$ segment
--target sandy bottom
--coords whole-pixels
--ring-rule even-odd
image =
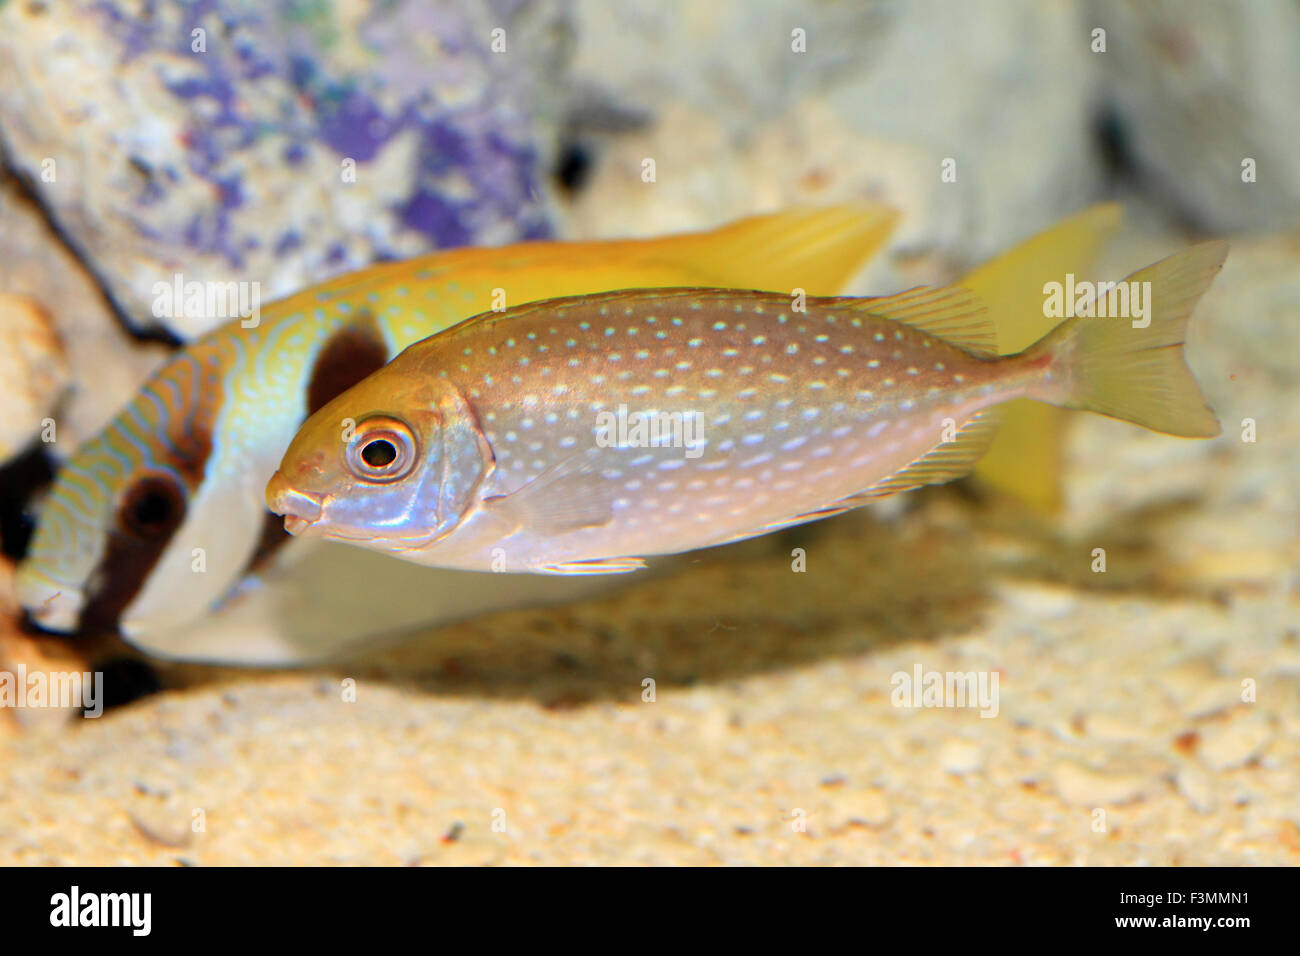
[[[946,863],[1003,864],[1292,864],[1300,862],[1300,555],[1295,488],[1300,477],[1300,304],[1297,242],[1241,243],[1197,316],[1192,357],[1226,433],[1214,442],[1183,442],[1091,417],[1074,417],[1066,513],[1048,522],[961,484],[711,554],[610,596],[557,610],[506,613],[451,627],[341,670],[271,675],[181,666],[162,670],[171,689],[87,721],[44,712],[0,713],[0,864]],[[901,707],[891,700],[896,675],[916,670],[997,675],[997,715],[966,707]],[[66,648],[11,635],[0,639],[6,660],[58,661]],[[1242,419],[1256,421],[1256,441],[1242,441]],[[805,550],[806,571],[792,571],[793,549]],[[1106,571],[1094,571],[1095,548],[1105,549]]]

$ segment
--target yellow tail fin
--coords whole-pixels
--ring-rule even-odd
[[[1044,317],[1042,291],[1045,282],[1062,280],[1067,273],[1091,277],[1098,254],[1123,222],[1122,208],[1116,203],[1098,204],[1068,218],[969,273],[958,283],[976,294],[987,306],[989,315],[996,318],[999,353],[1006,355],[1018,353],[1042,339],[1053,327],[1056,320]],[[973,472],[979,482],[1022,500],[1040,512],[1052,513],[1060,507],[1064,429],[1061,425],[1062,410],[1029,399],[1012,402],[1000,409],[1000,427],[987,453]]]
[[[1219,422],[1206,403],[1184,359],[1183,346],[1189,315],[1220,269],[1229,250],[1226,241],[1202,243],[1128,276],[1126,290],[1119,285],[1095,303],[1094,314],[1072,317],[1025,354],[1029,360],[1050,353],[1055,374],[1036,397],[1062,406],[1086,409],[1172,435],[1191,437],[1212,437],[1220,433]],[[1136,318],[1138,301],[1146,301],[1140,318]]]

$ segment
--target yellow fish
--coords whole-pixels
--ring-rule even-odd
[[[263,490],[289,441],[306,416],[413,343],[480,311],[544,298],[641,285],[713,285],[807,289],[809,294],[837,293],[889,235],[897,216],[891,209],[865,202],[757,216],[706,232],[647,240],[524,243],[500,248],[460,249],[374,267],[320,284],[265,307],[255,329],[235,319],[176,353],[152,374],[138,394],[106,428],[69,458],[37,513],[37,529],[16,577],[20,601],[37,623],[52,630],[113,629],[154,648],[177,644],[213,608],[231,599],[287,537],[265,510]],[[368,621],[336,612],[313,621],[311,638],[318,643],[364,635]],[[504,604],[503,596],[480,593],[476,600],[409,607],[410,624],[445,612],[467,613]],[[428,593],[457,588],[453,582]]]
[[[267,489],[267,503],[293,534],[324,536],[437,567],[562,574],[615,573],[643,567],[643,558],[723,544],[838,513],[898,492],[966,474],[988,446],[992,409],[1019,398],[1102,413],[1175,436],[1212,437],[1220,429],[1182,357],[1187,317],[1227,257],[1227,244],[1213,241],[1187,250],[1129,276],[1026,350],[1001,358],[982,303],[963,289],[918,289],[882,299],[822,299],[725,289],[632,290],[543,301],[475,318],[417,344],[313,414],[294,438]]]

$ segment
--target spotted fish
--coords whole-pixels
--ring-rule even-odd
[[[888,298],[798,300],[779,294],[710,289],[624,291],[534,303],[501,315],[481,315],[407,349],[391,363],[320,409],[298,432],[267,489],[267,501],[293,534],[324,536],[440,567],[579,575],[641,568],[643,557],[713,546],[832,515],[888,495],[966,474],[988,445],[994,408],[1019,397],[1098,412],[1177,436],[1210,437],[1220,431],[1181,355],[1188,315],[1225,260],[1226,243],[1206,243],[1159,262],[1125,280],[1149,291],[1141,320],[1077,315],[1019,354],[997,357],[995,334],[978,300],[960,288],[919,289]],[[1115,287],[1095,314],[1118,315],[1131,287]]]
[[[376,267],[332,280],[264,307],[256,329],[232,321],[176,353],[150,376],[137,395],[108,426],[68,459],[36,516],[36,532],[16,578],[21,602],[38,624],[54,630],[113,628],[156,651],[180,646],[213,608],[250,599],[258,569],[290,558],[279,519],[268,522],[263,490],[287,444],[306,416],[389,360],[406,346],[487,308],[551,297],[639,285],[719,285],[837,292],[891,233],[896,214],[874,203],[854,203],[754,217],[708,232],[649,240],[528,243],[493,249],[462,249]],[[331,637],[362,636],[372,620],[349,616],[347,606],[326,597],[305,638],[319,645]],[[411,607],[408,615],[466,613],[531,596],[497,582],[474,598]],[[423,588],[430,593],[465,592],[461,578]],[[420,593],[403,580],[404,593]]]

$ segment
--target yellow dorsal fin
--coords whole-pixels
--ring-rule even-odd
[[[958,287],[918,287],[898,295],[860,300],[850,308],[904,324],[979,356],[997,355],[997,336],[983,303],[969,290]]]
[[[952,441],[942,443],[894,475],[854,496],[854,500],[864,502],[889,496],[926,485],[942,483],[967,475],[988,449],[997,431],[998,423],[997,415],[990,410],[970,418],[956,433]]]
[[[645,244],[645,254],[684,265],[699,278],[694,284],[788,292],[800,287],[809,296],[837,295],[889,238],[899,217],[895,209],[878,203],[859,201],[819,208],[798,208],[746,218],[707,232],[666,238],[660,242]]]

